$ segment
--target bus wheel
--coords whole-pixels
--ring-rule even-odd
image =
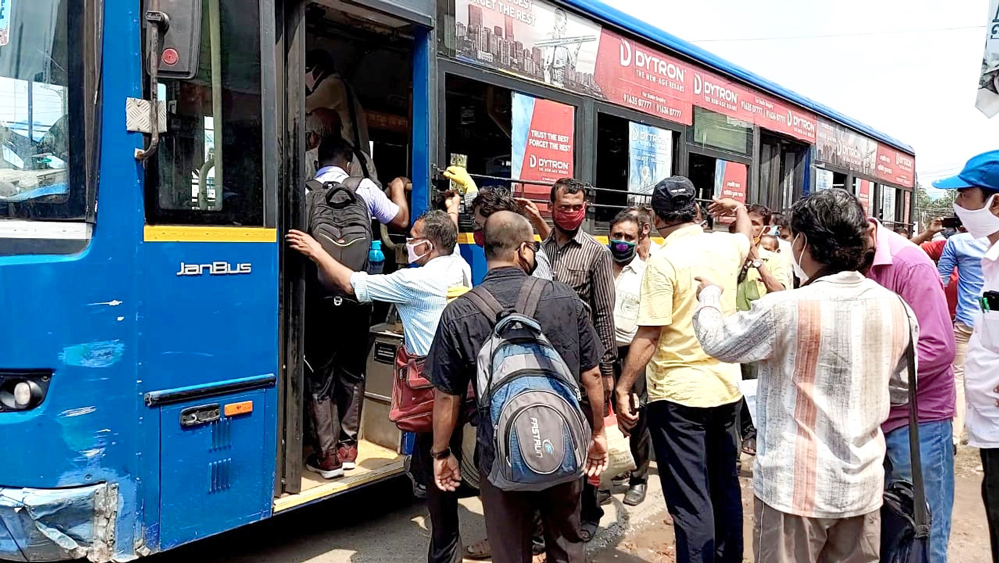
[[[476,428],[470,424],[466,424],[463,431],[462,454],[460,468],[462,480],[466,486],[478,490],[479,486],[479,471],[475,454],[476,448]]]

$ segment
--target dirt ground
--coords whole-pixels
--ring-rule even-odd
[[[980,494],[982,467],[977,449],[965,447],[959,449],[955,469],[955,502],[952,519],[952,528],[948,561],[962,563],[987,563],[991,561],[987,524]],[[601,550],[593,556],[592,563],[675,563],[675,557],[673,529],[664,505],[655,515],[628,529],[616,544]],[[753,502],[751,474],[744,470],[742,484],[744,513],[745,561],[752,561]],[[744,458],[743,467],[751,467],[751,458]]]

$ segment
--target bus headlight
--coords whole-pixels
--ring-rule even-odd
[[[8,372],[0,369],[0,412],[9,411],[24,411],[32,409],[38,406],[44,401],[51,376],[51,371],[45,370],[28,370],[17,372]]]

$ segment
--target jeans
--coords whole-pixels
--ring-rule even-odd
[[[952,421],[945,421],[919,423],[920,455],[925,492],[931,515],[930,546],[930,563],[946,563],[954,495],[954,466]],[[895,430],[887,434],[886,484],[899,480],[912,481],[909,441],[909,430],[907,426]]]
[[[667,401],[655,401],[647,405],[649,425],[667,507],[674,520],[677,563],[742,563],[744,546],[741,489],[736,468],[738,451],[735,427],[741,402],[709,408],[688,407]]]

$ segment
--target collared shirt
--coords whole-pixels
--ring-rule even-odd
[[[874,512],[882,505],[886,443],[880,427],[889,415],[891,386],[901,391],[907,378],[905,354],[910,339],[919,332],[917,321],[898,296],[854,271],[821,277],[801,289],[772,293],[753,303],[752,310],[724,317],[717,286],[703,289],[693,325],[701,344],[708,353],[726,362],[759,362],[759,385],[756,398],[758,438],[754,474],[755,495],[768,505],[783,512],[811,518],[846,518]],[[895,394],[897,401],[905,397],[904,392]]]
[[[360,182],[356,193],[364,200],[368,208],[369,215],[373,217],[382,224],[389,224],[399,212],[399,206],[388,198],[384,192],[372,181],[365,178]],[[339,167],[333,166],[327,166],[318,170],[315,179],[320,182],[334,182],[341,183],[348,178],[348,173]]]
[[[614,320],[617,347],[627,346],[631,344],[637,332],[638,327],[637,323],[642,279],[646,269],[646,263],[636,254],[633,260],[623,267],[615,280],[615,297]]]
[[[449,394],[465,396],[470,381],[475,385],[477,357],[482,346],[492,333],[493,326],[482,312],[467,297],[458,297],[444,311],[425,365],[424,373],[437,389]],[[561,282],[546,282],[535,316],[546,337],[576,377],[598,365],[603,352],[583,303],[572,289]],[[502,306],[513,309],[527,276],[518,268],[509,267],[489,270],[480,285],[489,291]],[[486,425],[478,425],[478,446],[483,468],[489,469],[494,457],[491,434],[487,435]]]
[[[543,248],[551,263],[553,278],[571,287],[589,308],[592,322],[600,339],[604,352],[604,356],[600,364],[602,377],[614,377],[614,364],[617,358],[613,312],[615,303],[613,265],[613,260],[609,249],[580,228],[574,236],[559,249],[555,229],[543,243]]]
[[[979,448],[999,448],[999,311],[981,311],[976,321],[973,333],[969,342],[965,367],[965,387],[968,406],[967,415],[967,427],[970,445]],[[983,291],[999,291],[999,243],[991,246],[981,262],[983,277]]]
[[[396,304],[403,324],[404,340],[407,351],[416,356],[424,356],[428,353],[442,313],[447,303],[448,289],[458,286],[471,286],[471,271],[469,266],[457,251],[457,244],[456,251],[450,255],[436,257],[421,267],[403,268],[390,274],[369,275],[365,272],[356,272],[351,275],[350,281],[357,299],[362,302],[380,301]]]
[[[543,248],[540,248],[536,255],[537,267],[531,276],[546,280],[554,280],[551,264],[549,259]]]
[[[958,272],[956,319],[970,327],[974,327],[974,318],[981,309],[979,303],[983,284],[982,261],[989,247],[988,239],[974,239],[970,233],[959,233],[947,239],[937,267],[943,283],[947,287],[956,268]]]
[[[867,276],[888,289],[900,295],[912,309],[919,323],[920,331],[917,344],[918,364],[918,413],[920,423],[953,419],[955,412],[955,384],[952,364],[955,356],[955,341],[953,327],[937,269],[925,252],[905,238],[877,224],[877,246],[873,264]],[[908,419],[908,406],[895,406],[884,426],[885,433],[906,426]]]
[[[664,241],[661,251],[649,259],[642,285],[639,308],[638,326],[660,327],[660,334],[657,348],[646,370],[649,402],[666,400],[690,407],[706,408],[729,404],[742,398],[738,383],[741,379],[740,365],[721,362],[707,354],[702,348],[694,332],[692,321],[697,304],[696,295],[698,284],[694,277],[704,277],[723,287],[722,310],[726,315],[736,312],[735,300],[738,274],[749,252],[750,240],[742,234],[706,233],[696,224],[672,231]]]

